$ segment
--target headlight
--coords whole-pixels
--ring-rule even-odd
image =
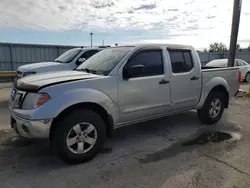
[[[50,96],[46,93],[28,93],[25,98],[22,105],[22,109],[33,109],[38,107],[49,100],[50,98]]]
[[[25,72],[24,71],[23,76],[33,75],[31,74],[36,74],[36,72]]]

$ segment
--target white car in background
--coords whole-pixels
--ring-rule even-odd
[[[20,78],[28,75],[40,73],[67,70],[73,70],[81,64],[86,60],[95,54],[102,50],[102,48],[95,47],[91,48],[86,48],[80,47],[82,48],[74,48],[69,50],[65,52],[53,61],[51,62],[45,62],[33,63],[21,66],[17,68],[16,74],[17,78]]]
[[[235,63],[234,66],[239,67],[240,72],[241,70],[242,75],[242,79],[247,82],[249,82],[250,80],[250,64],[249,64],[245,61],[241,59],[235,59]],[[209,62],[204,66],[206,67],[226,67],[228,62],[228,59],[217,59],[213,60]]]

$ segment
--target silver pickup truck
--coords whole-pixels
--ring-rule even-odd
[[[66,71],[40,74],[28,76],[15,81],[10,100],[11,125],[19,135],[30,138],[48,138],[56,154],[65,161],[71,163],[80,163],[91,159],[101,150],[107,136],[111,135],[114,129],[127,125],[178,113],[189,110],[196,109],[200,120],[206,124],[213,124],[220,120],[224,110],[229,104],[229,98],[237,93],[239,86],[239,77],[238,68],[210,68],[202,69],[199,58],[194,48],[190,46],[159,44],[146,44],[148,45],[125,46],[108,48],[94,55],[74,71]]]

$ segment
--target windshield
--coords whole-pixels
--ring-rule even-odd
[[[60,56],[54,60],[55,62],[64,63],[68,63],[74,59],[81,51],[80,49],[72,49],[70,50],[69,50],[65,52]]]
[[[206,67],[210,66],[208,67],[226,67],[227,65],[227,60],[223,59],[217,59],[219,60],[214,60],[210,62],[205,65]]]
[[[96,54],[87,60],[81,65],[76,69],[78,70],[82,70],[88,72],[105,75],[108,75],[112,70],[120,61],[132,48],[133,47],[117,47],[115,48],[111,48],[103,50],[100,52]]]

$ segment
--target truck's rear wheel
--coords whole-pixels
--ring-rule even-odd
[[[79,110],[74,111],[62,119],[58,123],[58,128],[54,131],[56,131],[53,135],[52,141],[52,145],[54,150],[59,157],[68,163],[75,164],[88,161],[95,157],[102,148],[105,141],[106,136],[106,132],[105,125],[101,117],[96,113],[90,110],[83,109],[83,110],[79,109]]]
[[[221,118],[223,114],[225,105],[225,98],[224,94],[217,92],[212,91],[208,96],[202,108],[198,110],[197,111],[198,116],[202,123],[207,124],[214,124],[218,122]]]

